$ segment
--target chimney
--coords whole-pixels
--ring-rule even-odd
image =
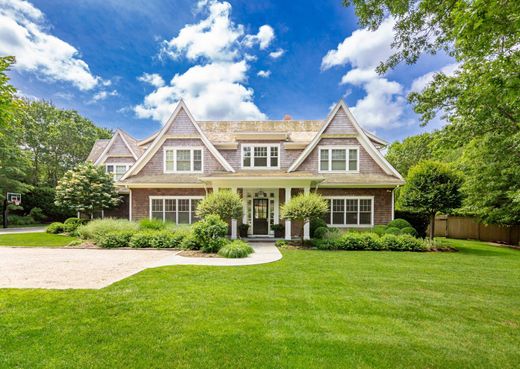
[[[292,116],[288,114],[285,114],[283,118],[284,121],[292,120]]]

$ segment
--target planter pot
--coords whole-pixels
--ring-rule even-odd
[[[285,230],[281,229],[282,230],[275,230],[274,233],[275,238],[283,238],[285,233]]]
[[[248,236],[248,229],[246,229],[240,228],[239,231],[239,236],[242,238],[247,238]]]

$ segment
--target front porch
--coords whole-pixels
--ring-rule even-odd
[[[301,225],[292,224],[291,220],[281,218],[281,206],[299,193],[308,193],[323,179],[318,177],[294,178],[267,178],[258,172],[258,176],[244,177],[239,179],[233,176],[232,178],[227,177],[221,178],[210,177],[202,179],[215,191],[224,189],[234,191],[241,196],[243,203],[243,214],[242,219],[232,219],[231,224],[231,238],[236,239],[239,234],[239,225],[248,224],[247,237],[254,242],[254,238],[275,240],[274,225],[280,224],[284,226],[284,232],[278,239],[290,240],[294,237],[300,236]],[[310,239],[310,224],[304,224],[304,239]]]

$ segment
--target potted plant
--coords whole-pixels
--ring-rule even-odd
[[[248,236],[248,234],[249,224],[247,224],[243,223],[238,226],[239,232],[240,237],[243,238],[247,238]]]
[[[271,228],[274,232],[275,239],[276,238],[280,238],[284,237],[284,232],[285,228],[283,224],[274,224]]]

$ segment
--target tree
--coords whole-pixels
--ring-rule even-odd
[[[467,1],[451,0],[446,1],[430,0],[420,0],[405,2],[398,0],[346,0],[345,5],[354,4],[361,24],[372,29],[377,29],[386,16],[391,16],[395,19],[394,54],[380,65],[378,72],[384,72],[403,61],[410,64],[415,63],[421,54],[443,51],[454,57],[459,67],[451,77],[439,72],[423,91],[410,94],[409,98],[424,125],[439,114],[449,123],[443,130],[443,145],[455,147],[461,156],[478,158],[486,154],[487,160],[466,161],[458,163],[468,179],[465,184],[466,208],[476,210],[483,220],[489,222],[509,222],[518,221],[518,206],[501,206],[509,201],[517,204],[520,191],[520,182],[515,174],[520,164],[520,159],[517,142],[520,135],[520,74],[520,50],[518,46],[520,31],[518,24],[520,13],[520,2],[511,0],[492,1],[484,0]],[[495,170],[482,170],[482,164],[492,166]],[[491,186],[491,191],[482,193]]]
[[[238,219],[242,216],[243,210],[242,200],[237,193],[227,190],[222,190],[211,193],[198,203],[196,212],[198,217],[203,218],[209,215],[219,215],[222,220],[229,221],[232,219]]]
[[[462,183],[462,176],[456,171],[450,168],[447,164],[431,161],[423,161],[410,169],[406,183],[403,188],[401,196],[402,204],[405,208],[423,213],[429,216],[430,220],[430,241],[432,241],[434,236],[435,216],[437,212],[448,212],[461,206],[462,200],[462,194],[460,190]]]
[[[120,198],[116,190],[112,177],[106,173],[102,167],[97,167],[89,162],[83,164],[79,164],[72,170],[67,171],[56,187],[55,205],[62,206],[80,212],[87,212],[92,219],[95,212],[114,207],[119,204]]]
[[[28,164],[27,157],[21,149],[19,144],[19,140],[22,130],[16,117],[17,114],[23,106],[22,102],[15,97],[16,89],[9,83],[9,79],[6,72],[15,61],[14,57],[0,57],[0,200],[3,200],[6,192],[25,192],[29,187],[24,183],[27,177]]]
[[[64,173],[78,164],[85,161],[95,141],[101,138],[110,138],[112,134],[109,130],[95,126],[91,121],[81,116],[75,111],[58,109],[49,102],[43,101],[25,101],[25,108],[19,112],[18,117],[22,126],[22,145],[30,155],[32,166],[32,174],[31,179],[33,184],[38,185],[44,184],[53,187]]]
[[[301,233],[301,244],[304,245],[304,225],[314,219],[319,218],[328,211],[328,206],[327,201],[323,199],[321,195],[314,193],[310,193],[308,194],[301,194],[294,197],[287,203],[282,206],[281,213],[282,218],[294,220],[302,222]]]

